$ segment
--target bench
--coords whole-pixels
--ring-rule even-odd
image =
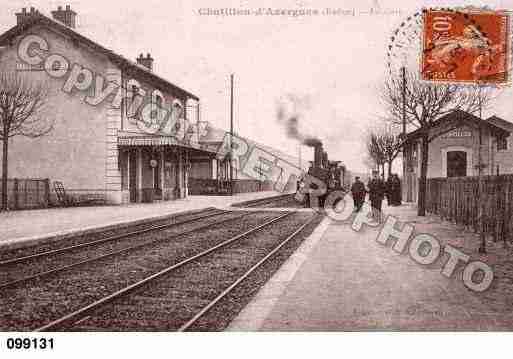
[[[104,194],[100,193],[88,193],[79,195],[75,197],[67,194],[62,182],[60,181],[54,181],[54,189],[58,200],[61,205],[66,206],[94,205],[105,204],[106,200]]]

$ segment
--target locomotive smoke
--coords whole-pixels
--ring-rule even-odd
[[[285,127],[287,137],[301,141],[302,144],[311,147],[317,147],[322,146],[322,142],[316,137],[304,134],[299,130],[299,114],[296,113],[291,116],[287,116],[284,104],[279,104],[277,110],[277,118],[278,122],[284,125]]]
[[[319,140],[319,139],[312,137],[308,137],[303,140],[303,144],[310,147],[322,147],[322,141]]]

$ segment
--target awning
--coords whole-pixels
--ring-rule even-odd
[[[125,136],[123,137],[118,137],[118,146],[178,146],[186,148],[191,148],[196,150],[205,151],[211,153],[217,153],[218,149],[218,144],[207,143],[203,143],[179,141],[175,137],[169,136]]]

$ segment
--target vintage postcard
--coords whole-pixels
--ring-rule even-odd
[[[184,1],[16,0],[2,3],[0,19],[0,353],[4,357],[52,355],[58,357],[137,357],[163,354],[177,356],[324,357],[335,351],[343,356],[433,357],[427,340],[452,357],[500,354],[509,341],[496,333],[513,331],[513,94],[511,86],[512,17],[513,1],[461,2],[360,0]]]

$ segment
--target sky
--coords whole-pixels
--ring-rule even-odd
[[[298,142],[287,137],[285,129],[277,119],[277,102],[291,94],[307,100],[299,111],[299,127],[304,133],[321,139],[331,159],[343,161],[349,169],[358,172],[368,172],[363,160],[365,156],[364,132],[367,127],[378,124],[384,110],[378,96],[378,89],[385,78],[386,68],[386,49],[391,34],[401,22],[424,6],[442,6],[461,5],[461,2],[441,1],[332,0],[302,1],[275,0],[243,1],[219,0],[193,1],[159,1],[155,0],[135,1],[101,1],[97,0],[47,1],[2,0],[0,16],[0,33],[15,25],[15,13],[23,7],[35,6],[40,12],[48,15],[59,6],[70,5],[78,14],[77,30],[103,45],[128,58],[135,59],[139,53],[150,53],[155,60],[154,71],[163,77],[197,95],[201,101],[201,119],[228,130],[230,118],[229,77],[232,72],[235,77],[234,120],[236,133],[297,156],[299,149]],[[513,122],[512,100],[513,91],[506,88],[489,112]],[[306,16],[254,15],[258,8],[287,9],[315,9],[321,14]],[[252,15],[218,16],[211,14],[224,8],[253,11]],[[491,8],[513,8],[512,1],[486,1]],[[301,151],[303,160],[311,159],[312,151],[303,145]],[[478,1],[468,1],[464,3],[482,7],[485,3]],[[328,7],[339,13],[322,14]]]

